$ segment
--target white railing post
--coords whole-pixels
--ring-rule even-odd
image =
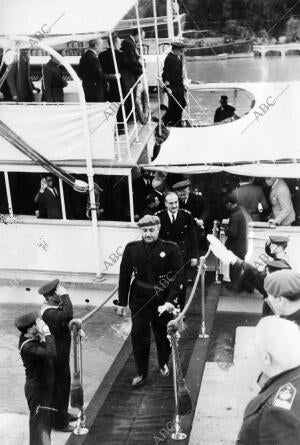
[[[8,173],[5,169],[4,174],[5,182],[7,197],[8,203],[8,207],[9,215],[12,216],[13,216],[13,209],[11,195],[9,180]]]
[[[138,143],[139,143],[138,128],[136,114],[134,98],[134,91],[135,90],[131,91],[131,98],[133,114],[134,125],[135,137],[135,142]]]

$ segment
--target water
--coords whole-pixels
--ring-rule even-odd
[[[208,82],[272,82],[300,80],[300,56],[289,56],[285,57],[243,58],[235,59],[204,61],[194,60],[196,61],[187,61],[187,69],[189,78],[193,80]]]

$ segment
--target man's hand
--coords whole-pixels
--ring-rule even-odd
[[[229,250],[214,236],[210,234],[206,236],[208,237],[207,238],[210,243],[210,248],[216,257],[220,259],[223,263],[228,264],[233,264],[237,261],[237,257]]]
[[[164,305],[160,306],[158,306],[158,310],[159,316],[163,314],[162,313],[166,311],[170,313],[173,313],[174,309],[175,311],[175,307],[172,303],[166,302]]]
[[[68,294],[67,293],[67,292],[65,288],[59,284],[58,284],[55,291],[56,295],[60,296]]]
[[[119,315],[121,317],[125,316],[126,312],[126,307],[122,306],[117,306],[117,315]]]
[[[44,193],[44,192],[47,187],[47,183],[45,178],[42,178],[41,180],[40,193]]]
[[[276,220],[274,219],[269,219],[268,222],[269,225],[274,225],[275,227],[276,223]]]
[[[191,267],[193,267],[197,266],[198,262],[198,259],[196,258],[192,258],[191,261]]]

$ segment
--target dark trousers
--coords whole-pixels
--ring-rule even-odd
[[[70,374],[69,355],[62,361],[55,360],[54,365],[55,380],[53,390],[53,406],[58,412],[54,412],[52,420],[53,427],[58,428],[63,428],[69,424],[68,415],[68,410],[70,391],[70,385],[71,381]]]
[[[186,105],[186,101],[184,96],[184,92],[180,93],[172,92],[172,96],[169,96],[169,105],[165,115],[163,119],[165,125],[170,126],[174,126],[181,127],[182,125],[182,114],[183,110],[182,110]]]
[[[131,335],[133,351],[137,369],[137,374],[146,377],[148,372],[148,368],[150,349],[150,341],[151,337],[150,326],[151,325],[155,337],[159,368],[163,368],[166,363],[167,365],[169,358],[171,349],[169,341],[167,337],[167,323],[172,319],[172,315],[164,312],[160,317],[157,311],[157,307],[152,308],[145,308],[139,312],[132,312],[132,324]]]
[[[29,425],[29,445],[51,445],[51,410],[46,408],[51,408],[53,386],[51,385],[41,388],[36,385],[31,385],[27,383],[25,385],[25,394],[30,412]]]

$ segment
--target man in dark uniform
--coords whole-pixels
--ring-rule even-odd
[[[26,376],[25,393],[30,413],[29,424],[29,445],[50,445],[51,441],[51,418],[52,396],[54,379],[53,360],[56,354],[55,343],[47,325],[40,319],[38,312],[32,312],[19,317],[15,321],[15,325],[21,332],[19,340],[19,347],[20,353],[25,369]]]
[[[169,97],[169,103],[167,111],[163,119],[165,124],[164,125],[182,127],[182,112],[186,105],[185,90],[183,79],[183,54],[185,45],[181,42],[175,41],[171,44],[172,48],[165,60],[162,76],[162,79],[167,88],[167,92]]]
[[[183,309],[185,301],[186,291],[186,286],[187,274],[190,266],[195,267],[197,264],[198,252],[196,231],[193,218],[190,212],[184,209],[179,209],[179,203],[177,194],[173,192],[168,192],[165,197],[165,203],[166,209],[158,212],[156,214],[159,218],[161,223],[160,234],[161,238],[175,242],[178,244],[182,253],[184,264],[184,282],[179,295],[179,300],[178,302],[181,310]]]
[[[63,88],[67,86],[67,82],[63,79],[62,74],[59,67],[60,63],[53,55],[48,62],[44,67],[44,87],[42,100],[44,100],[47,102],[64,102],[64,95]]]
[[[290,321],[271,316],[263,318],[256,327],[256,343],[262,365],[262,370],[268,377],[257,396],[252,399],[245,409],[243,421],[237,440],[236,445],[295,445],[300,443],[300,334],[299,327]]]
[[[142,167],[140,171],[141,175],[134,180],[132,185],[133,189],[134,208],[135,216],[136,220],[140,219],[143,215],[143,211],[146,206],[146,201],[145,203],[146,196],[150,194],[155,192],[152,186],[152,178],[150,172]]]
[[[202,194],[198,195],[191,193],[191,183],[189,179],[185,179],[176,183],[172,185],[172,190],[176,192],[178,196],[179,200],[179,208],[187,210],[191,213],[193,217],[195,222],[197,235],[198,239],[199,248],[203,251],[207,251],[207,246],[205,230],[205,225],[207,221],[208,215],[208,209],[207,204]]]
[[[41,184],[40,189],[37,193],[33,201],[38,205],[39,209],[39,218],[57,219],[61,219],[62,215],[59,195],[57,190],[54,184],[52,176],[49,175],[45,178],[41,178]]]
[[[37,291],[45,297],[45,302],[42,307],[41,312],[42,319],[49,327],[51,333],[55,339],[57,355],[54,361],[54,370],[55,376],[53,394],[53,406],[57,411],[53,416],[53,427],[58,430],[65,432],[71,432],[74,428],[69,423],[69,421],[74,421],[78,418],[68,413],[68,409],[70,390],[70,358],[71,336],[69,326],[69,322],[73,317],[73,307],[69,296],[64,288],[59,284],[59,280],[56,279],[47,283]]]
[[[270,236],[268,241],[265,245],[265,250],[266,254],[275,260],[280,260],[284,262],[289,266],[289,263],[287,259],[286,249],[288,244],[289,238],[285,236]]]
[[[86,102],[103,102],[106,100],[107,88],[106,82],[110,79],[116,79],[117,74],[105,74],[102,69],[98,56],[102,48],[103,44],[101,38],[89,41],[89,47],[87,51],[81,56],[78,69],[79,76],[82,80],[82,84],[85,95]]]
[[[122,316],[129,300],[129,306],[131,310],[132,324],[131,336],[134,356],[138,374],[133,378],[132,385],[134,387],[144,384],[148,371],[148,366],[150,347],[150,323],[152,327],[156,343],[160,373],[162,377],[169,376],[168,362],[170,351],[170,346],[167,336],[167,323],[172,317],[170,313],[175,309],[174,302],[177,296],[182,278],[182,257],[178,246],[174,243],[159,238],[160,222],[158,217],[146,214],[138,223],[142,233],[142,240],[128,243],[125,248],[120,267],[118,306],[118,313]],[[135,278],[131,284],[132,273]]]

